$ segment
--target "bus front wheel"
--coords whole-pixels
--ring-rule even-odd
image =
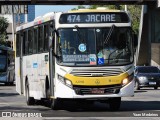
[[[121,97],[114,97],[116,98],[111,98],[109,101],[109,106],[111,111],[114,111],[119,110],[121,102]]]
[[[30,97],[29,90],[29,86],[27,82],[26,87],[26,101],[27,105],[34,105],[35,103],[35,99],[32,97]]]

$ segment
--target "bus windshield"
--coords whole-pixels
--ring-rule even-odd
[[[1,55],[0,53],[0,71],[4,71],[6,67],[7,61],[6,63],[7,59],[6,61],[6,56],[5,55]]]
[[[58,30],[59,34],[57,49],[58,58],[58,62],[62,65],[78,66],[78,65],[82,66],[97,65],[95,66],[104,65],[124,65],[133,62],[132,34],[131,29],[132,28],[126,27],[110,27],[106,28],[102,27],[104,28],[78,28],[78,30],[75,28],[62,28]]]

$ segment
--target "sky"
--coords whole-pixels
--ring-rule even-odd
[[[77,8],[77,5],[62,5],[64,6],[60,5],[36,5],[35,8],[35,17],[42,16],[47,13],[50,12],[62,12],[70,10],[73,8]]]

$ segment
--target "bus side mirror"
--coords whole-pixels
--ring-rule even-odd
[[[52,48],[53,43],[53,39],[52,36],[49,36],[49,48]]]
[[[54,51],[54,46],[53,41],[54,43],[53,38],[52,36],[49,36],[49,49],[53,48],[52,49],[52,52],[53,56],[58,57]]]
[[[138,38],[137,34],[134,33],[134,47],[135,49],[138,45]]]

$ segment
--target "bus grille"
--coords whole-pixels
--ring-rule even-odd
[[[98,77],[103,76],[115,76],[120,74],[124,72],[119,68],[98,68],[96,69],[73,69],[70,74],[74,75],[75,76],[90,77],[97,77],[100,76]]]
[[[105,95],[103,94],[117,94],[121,91],[119,90],[123,87],[120,85],[111,85],[113,86],[100,87],[94,86],[96,87],[84,87],[78,86],[74,87],[75,93],[78,95],[90,95],[101,94]],[[100,90],[100,92],[92,92],[96,90]]]

